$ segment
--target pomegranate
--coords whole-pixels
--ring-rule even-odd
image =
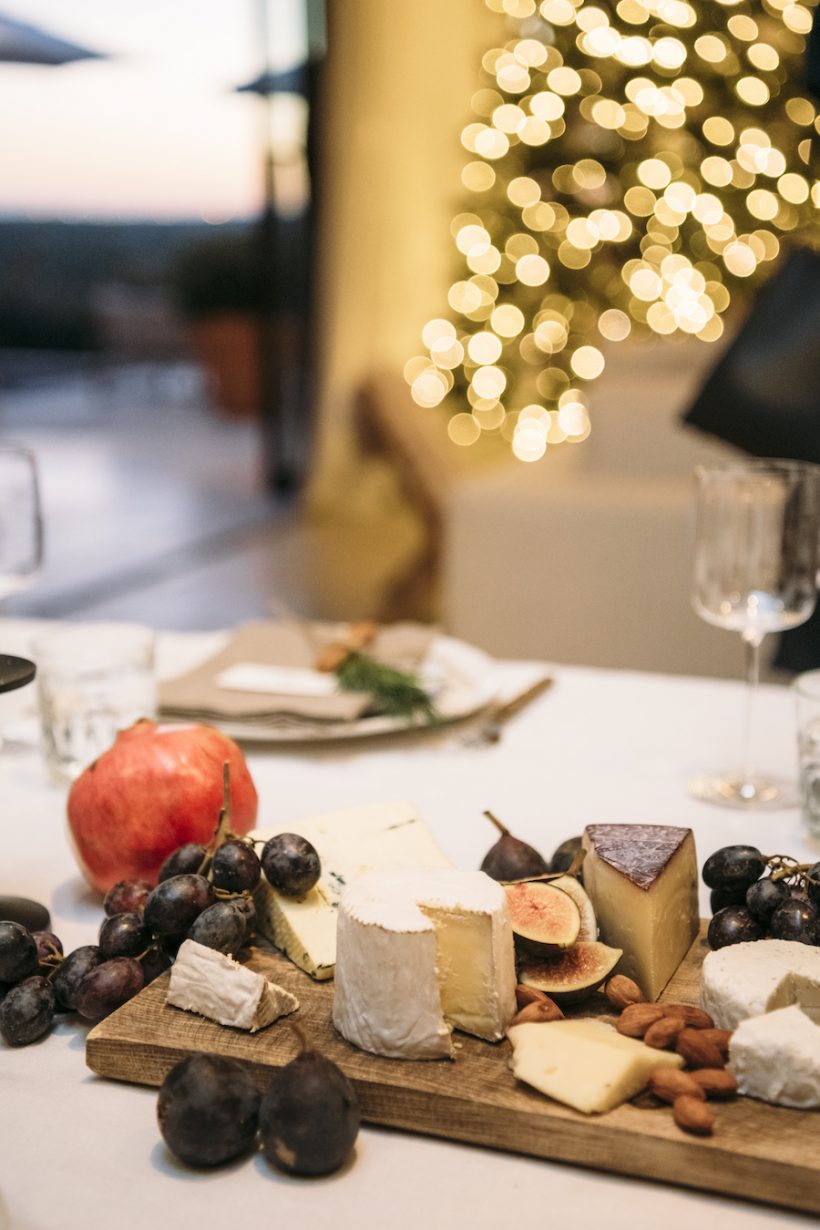
[[[80,867],[90,884],[103,894],[120,880],[142,879],[154,884],[162,861],[177,847],[188,842],[208,843],[213,834],[223,802],[223,765],[227,761],[230,767],[232,830],[241,835],[253,828],[257,812],[257,793],[242,752],[234,741],[214,728],[199,724],[160,724],[144,718],[118,734],[113,745],[81,773],[68,792],[68,829]]]

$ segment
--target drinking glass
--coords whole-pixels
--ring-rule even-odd
[[[742,764],[737,771],[699,777],[689,784],[691,793],[709,802],[751,809],[791,804],[788,785],[756,774],[752,761],[752,722],[759,677],[760,650],[765,634],[794,628],[809,618],[817,598],[818,545],[820,541],[820,467],[792,461],[766,460],[696,468],[697,509],[692,600],[696,613],[712,625],[741,633],[746,653],[746,693]]]
[[[25,588],[32,583],[41,565],[43,536],[37,468],[34,452],[22,446],[0,446],[0,605],[11,594]]]

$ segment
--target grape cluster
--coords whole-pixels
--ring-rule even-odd
[[[749,845],[732,845],[716,850],[706,861],[702,870],[703,880],[710,889],[713,914],[708,931],[708,942],[713,950],[732,944],[769,938],[795,941],[811,945],[820,945],[820,863],[801,864],[791,857],[780,855],[765,856],[756,847]]]
[[[236,954],[254,935],[256,916],[252,893],[263,875],[282,893],[300,897],[317,883],[321,869],[318,854],[310,843],[295,834],[280,834],[261,844],[219,827],[211,844],[187,843],[171,853],[161,866],[156,887],[142,880],[120,881],[107,892],[103,904],[105,914],[96,945],[85,945],[64,956],[60,941],[51,931],[32,932],[16,922],[0,922],[0,1035],[9,1046],[30,1044],[49,1030],[57,1013],[74,1012],[93,1022],[108,1016],[171,966],[181,943],[187,938],[226,954]],[[260,857],[253,845],[263,845]]]

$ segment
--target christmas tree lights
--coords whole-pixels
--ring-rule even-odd
[[[786,238],[816,239],[820,186],[817,176],[818,108],[803,84],[805,48],[815,4],[798,0],[617,0],[542,0],[484,0],[493,11],[505,14],[515,34],[482,58],[483,85],[471,99],[475,118],[460,134],[468,159],[461,175],[470,205],[452,221],[451,232],[461,269],[448,294],[450,316],[429,321],[421,333],[427,353],[410,359],[404,370],[415,402],[426,408],[447,401],[450,439],[466,446],[485,433],[503,437],[520,460],[537,461],[551,444],[583,441],[591,431],[585,387],[605,369],[604,343],[642,336],[692,335],[708,342],[721,337],[725,312],[768,277]]]

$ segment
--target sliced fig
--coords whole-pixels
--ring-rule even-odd
[[[513,932],[526,948],[537,953],[546,953],[567,949],[576,942],[581,924],[581,917],[579,909],[572,897],[558,889],[551,882],[534,881],[504,885]]]
[[[581,923],[576,942],[595,942],[598,937],[598,930],[597,921],[593,905],[589,896],[577,878],[569,875],[562,875],[550,881],[552,887],[557,888],[566,893],[572,898],[579,910]]]
[[[519,970],[519,983],[543,991],[560,1004],[573,1003],[589,997],[606,979],[622,956],[622,950],[610,947],[599,942],[583,942],[575,944],[564,953],[551,957],[524,962]]]

